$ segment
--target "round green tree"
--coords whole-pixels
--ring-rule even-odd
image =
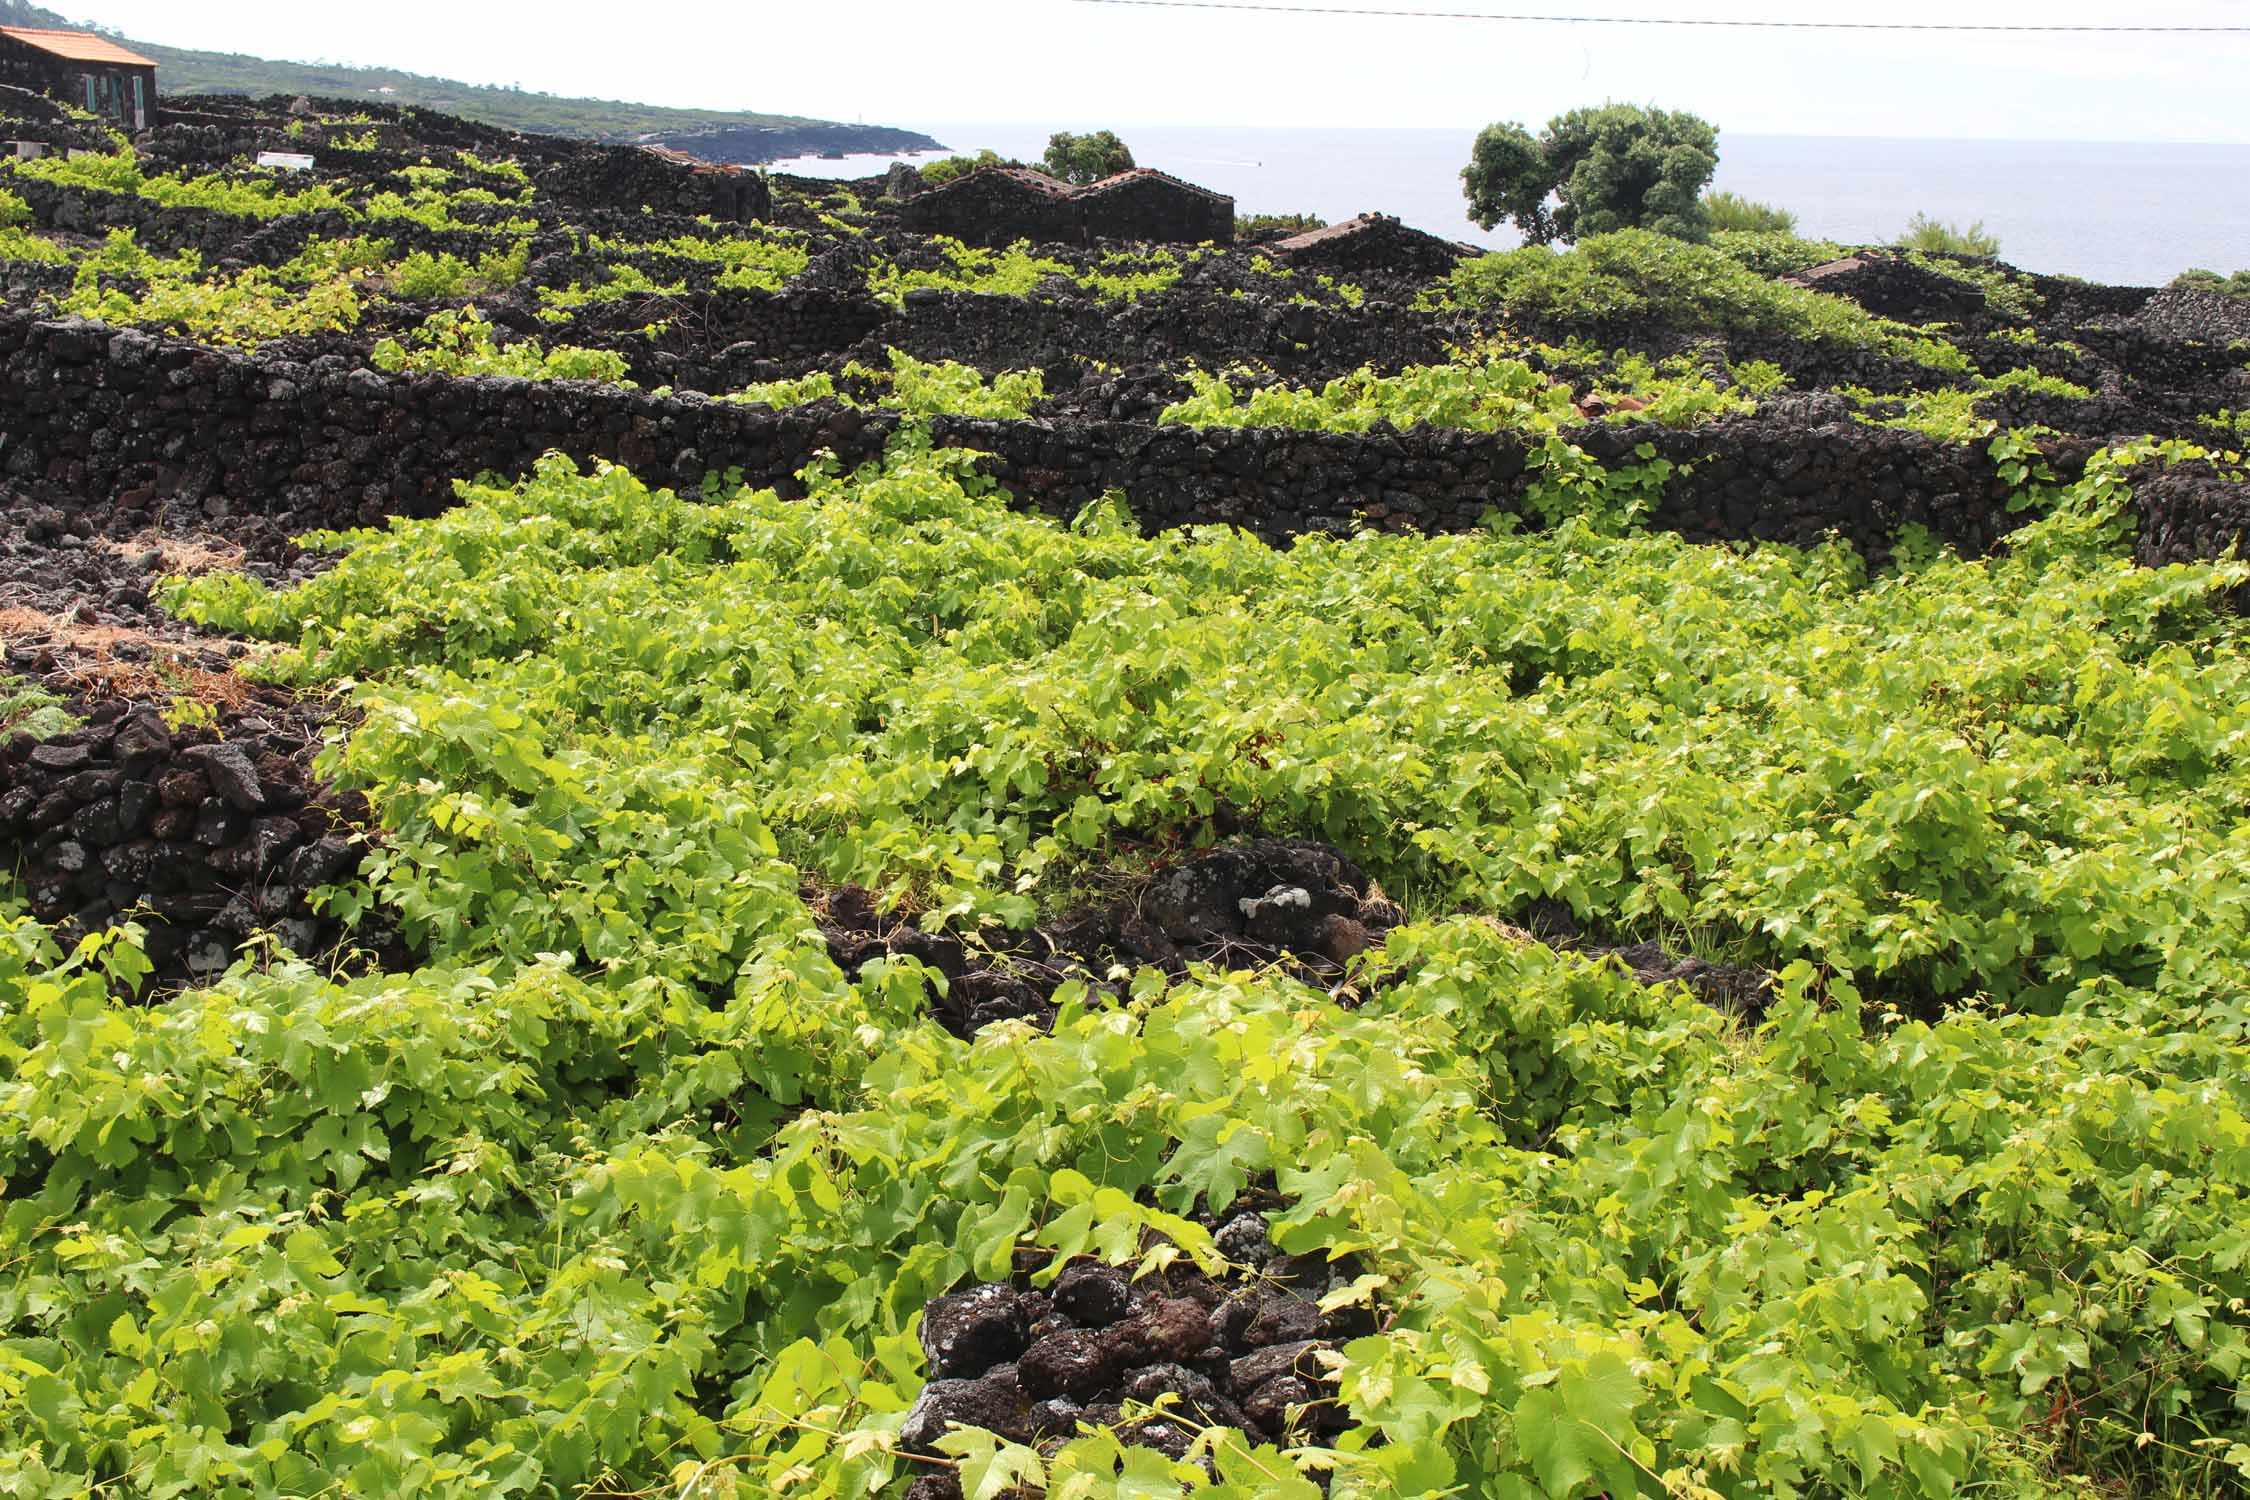
[[[1104,129],[1081,135],[1068,132],[1056,132],[1051,136],[1042,164],[1048,174],[1071,184],[1091,183],[1134,168],[1135,162],[1129,147],[1112,131]]]
[[[1717,130],[1694,114],[1612,103],[1557,116],[1537,138],[1516,122],[1491,125],[1480,133],[1462,177],[1472,219],[1487,230],[1503,220],[1513,221],[1529,242],[1541,244],[1638,227],[1696,242],[1709,237],[1709,218],[1701,197],[1717,167]]]

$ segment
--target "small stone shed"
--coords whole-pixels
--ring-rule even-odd
[[[1154,169],[1136,168],[1075,190],[1072,195],[1086,238],[1229,244],[1234,236],[1235,205],[1233,199]]]
[[[1394,216],[1366,212],[1350,220],[1276,241],[1268,249],[1293,264],[1351,273],[1378,271],[1429,277],[1447,274],[1465,257],[1476,252],[1471,248],[1404,225]]]
[[[923,233],[947,235],[973,245],[1001,247],[1016,241],[1081,244],[1100,239],[1187,243],[1232,241],[1235,200],[1152,169],[1136,169],[1078,188],[1028,168],[991,167],[971,172],[907,200],[900,213],[907,226]]]
[[[156,63],[111,39],[89,31],[0,26],[0,83],[26,88],[61,103],[86,110],[126,130],[139,131],[155,124],[157,108]]]

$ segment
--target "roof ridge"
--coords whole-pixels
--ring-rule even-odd
[[[1153,178],[1174,184],[1216,200],[1225,200],[1227,195],[1153,167],[1137,166],[1074,189],[1074,193],[1089,193],[1111,187],[1130,179]]]
[[[981,177],[992,176],[1002,177],[1057,199],[1074,200],[1117,187],[1130,180],[1153,179],[1163,181],[1203,196],[1215,202],[1231,202],[1226,195],[1155,168],[1135,167],[1088,184],[1069,185],[1036,167],[1025,165],[987,165],[965,172],[925,192],[942,193]]]

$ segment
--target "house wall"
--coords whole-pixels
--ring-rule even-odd
[[[49,98],[58,98],[65,83],[61,61],[11,38],[0,36],[0,83],[21,87]]]
[[[138,131],[152,125],[155,118],[155,69],[118,65],[66,62],[61,67],[66,79],[62,101],[87,110],[128,130]]]
[[[1096,239],[1139,240],[1175,243],[1232,243],[1234,200],[1152,176],[1132,179],[1102,190],[1049,194],[994,170],[972,174],[909,198],[899,210],[903,223],[922,233],[947,235],[977,246],[1002,247],[1017,242],[1084,244]]]
[[[997,173],[976,173],[906,200],[899,213],[904,223],[921,233],[950,236],[970,245],[1002,248],[1020,239],[1041,243],[1076,243],[1084,238],[1074,203],[1059,196],[1049,196]]]

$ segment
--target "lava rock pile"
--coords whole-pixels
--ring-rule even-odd
[[[33,915],[69,934],[138,919],[159,988],[210,978],[232,963],[237,946],[256,930],[271,928],[301,955],[333,952],[345,938],[341,925],[312,911],[309,894],[357,873],[370,812],[363,796],[326,787],[311,772],[323,725],[319,712],[277,695],[222,712],[214,726],[170,726],[156,709],[115,699],[73,705],[86,722],[53,738],[13,735],[0,745],[0,844],[19,851],[19,879]]]
[[[1566,904],[1543,898],[1517,913],[1525,935],[1560,951],[1614,960],[1644,987],[1678,982],[1709,1007],[1733,1015],[1754,1018],[1761,1017],[1772,999],[1773,975],[1757,966],[1720,963],[1674,953],[1653,941],[1605,945],[1584,931]]]
[[[1123,1441],[1183,1457],[1202,1426],[1236,1427],[1254,1442],[1323,1446],[1351,1423],[1320,1356],[1378,1328],[1374,1310],[1358,1303],[1324,1314],[1318,1300],[1357,1273],[1354,1262],[1275,1253],[1259,1203],[1274,1195],[1253,1193],[1210,1219],[1219,1249],[1243,1270],[1213,1277],[1184,1262],[1134,1282],[1125,1269],[1084,1258],[1072,1262],[1043,1290],[1030,1289],[1028,1278],[973,1285],[928,1304],[919,1331],[930,1377],[898,1435],[905,1453],[935,1456],[937,1439],[953,1426],[974,1426],[1052,1454],[1084,1425],[1113,1427]],[[959,1487],[950,1474],[930,1474],[913,1482],[907,1500],[958,1500]],[[1141,1411],[1168,1394],[1177,1399],[1157,1411]]]
[[[944,976],[944,993],[931,995],[930,1013],[962,1039],[999,1020],[1024,1018],[1046,1025],[1057,1011],[1054,994],[1073,980],[1095,997],[1122,998],[1124,987],[1109,976],[1113,968],[1153,966],[1178,981],[1193,962],[1245,969],[1277,965],[1342,999],[1350,960],[1378,945],[1405,917],[1349,858],[1327,845],[1298,840],[1255,838],[1209,850],[1158,874],[1125,900],[1080,910],[1035,930],[982,935],[974,947],[951,933],[932,933],[877,911],[870,893],[847,885],[813,898],[831,957],[855,982],[868,961],[902,954],[917,959]]]

